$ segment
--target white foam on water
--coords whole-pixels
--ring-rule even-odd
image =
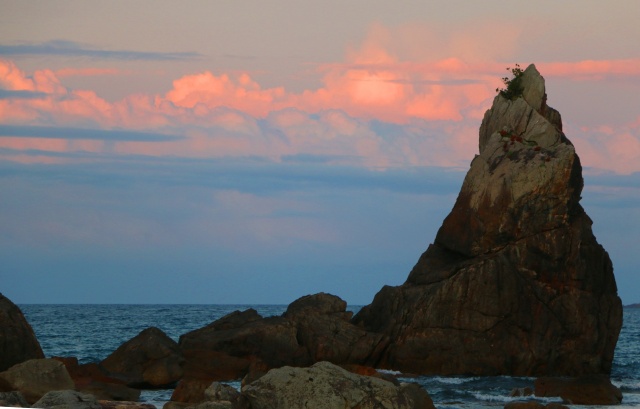
[[[432,379],[437,382],[445,384],[454,385],[459,385],[481,379],[482,378],[476,377],[433,377]]]

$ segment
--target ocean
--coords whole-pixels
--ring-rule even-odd
[[[80,363],[100,362],[119,346],[150,326],[155,326],[161,329],[170,337],[177,341],[180,335],[192,330],[200,328],[233,311],[254,308],[264,317],[283,314],[287,305],[76,305],[46,305],[24,304],[19,306],[33,328],[46,356],[77,357]],[[425,376],[406,380],[419,383],[430,393],[436,407],[444,409],[501,408],[508,402],[523,398],[509,398],[512,388],[533,386],[534,378],[507,377],[451,377]],[[640,309],[625,308],[623,326],[616,349],[611,379],[623,391],[623,404],[612,408],[640,408]],[[152,403],[159,409],[170,398],[172,390],[143,391],[141,401]],[[359,306],[349,306],[349,311],[358,312]],[[229,383],[239,388],[239,381]],[[556,397],[546,402],[560,401]],[[573,404],[570,408],[582,408]]]

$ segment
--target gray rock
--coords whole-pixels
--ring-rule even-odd
[[[9,407],[30,407],[29,403],[25,399],[21,392],[15,391],[10,392],[0,392],[0,406]]]
[[[532,64],[525,69],[521,78],[521,84],[523,87],[523,98],[532,108],[538,112],[541,112],[546,103],[546,99],[545,84],[544,80],[534,65]]]
[[[217,382],[213,382],[204,392],[205,401],[211,402],[226,401],[231,402],[235,402],[238,398],[240,394],[235,388],[229,385]]]
[[[397,386],[390,382],[378,378],[356,375],[328,362],[319,362],[308,368],[284,367],[272,370],[262,377],[242,389],[240,401],[246,408],[255,409],[275,408],[306,409],[358,408],[362,409],[385,408],[391,409],[410,408],[434,408],[432,401],[423,389],[405,385]]]
[[[101,406],[93,395],[85,394],[72,390],[49,391],[31,407],[35,408],[58,409],[101,409]]]
[[[37,401],[49,391],[64,390],[71,390],[75,388],[74,383],[63,363],[53,359],[34,359],[15,365],[5,372],[0,373],[0,377],[12,386],[12,388],[21,392],[29,403],[33,403]]]

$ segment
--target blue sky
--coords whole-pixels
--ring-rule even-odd
[[[639,3],[585,1],[581,9],[551,1],[508,8],[500,0],[475,3],[448,1],[407,2],[401,5],[379,1],[301,3],[277,0],[266,7],[251,3],[195,2],[188,7],[165,1],[90,3],[75,1],[36,3],[0,0],[0,232],[0,291],[18,303],[288,303],[305,294],[330,291],[353,304],[368,304],[383,285],[401,285],[452,207],[469,164],[477,150],[478,128],[508,65],[535,63],[547,82],[548,103],[562,113],[566,133],[576,147],[584,167],[583,205],[594,222],[594,232],[613,260],[619,292],[625,304],[640,301],[638,246],[640,237],[640,57],[637,50]]]

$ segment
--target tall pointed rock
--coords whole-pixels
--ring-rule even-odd
[[[575,375],[610,372],[614,350],[622,322],[622,309],[609,256],[592,234],[592,222],[579,203],[583,182],[581,164],[573,146],[563,133],[560,113],[546,105],[545,81],[533,64],[521,75],[522,95],[510,99],[498,94],[483,119],[479,137],[479,153],[472,162],[454,207],[441,226],[432,245],[422,255],[405,283],[398,287],[384,287],[369,306],[364,307],[352,321],[368,330],[391,335],[391,342],[378,366],[422,374],[533,375]]]

